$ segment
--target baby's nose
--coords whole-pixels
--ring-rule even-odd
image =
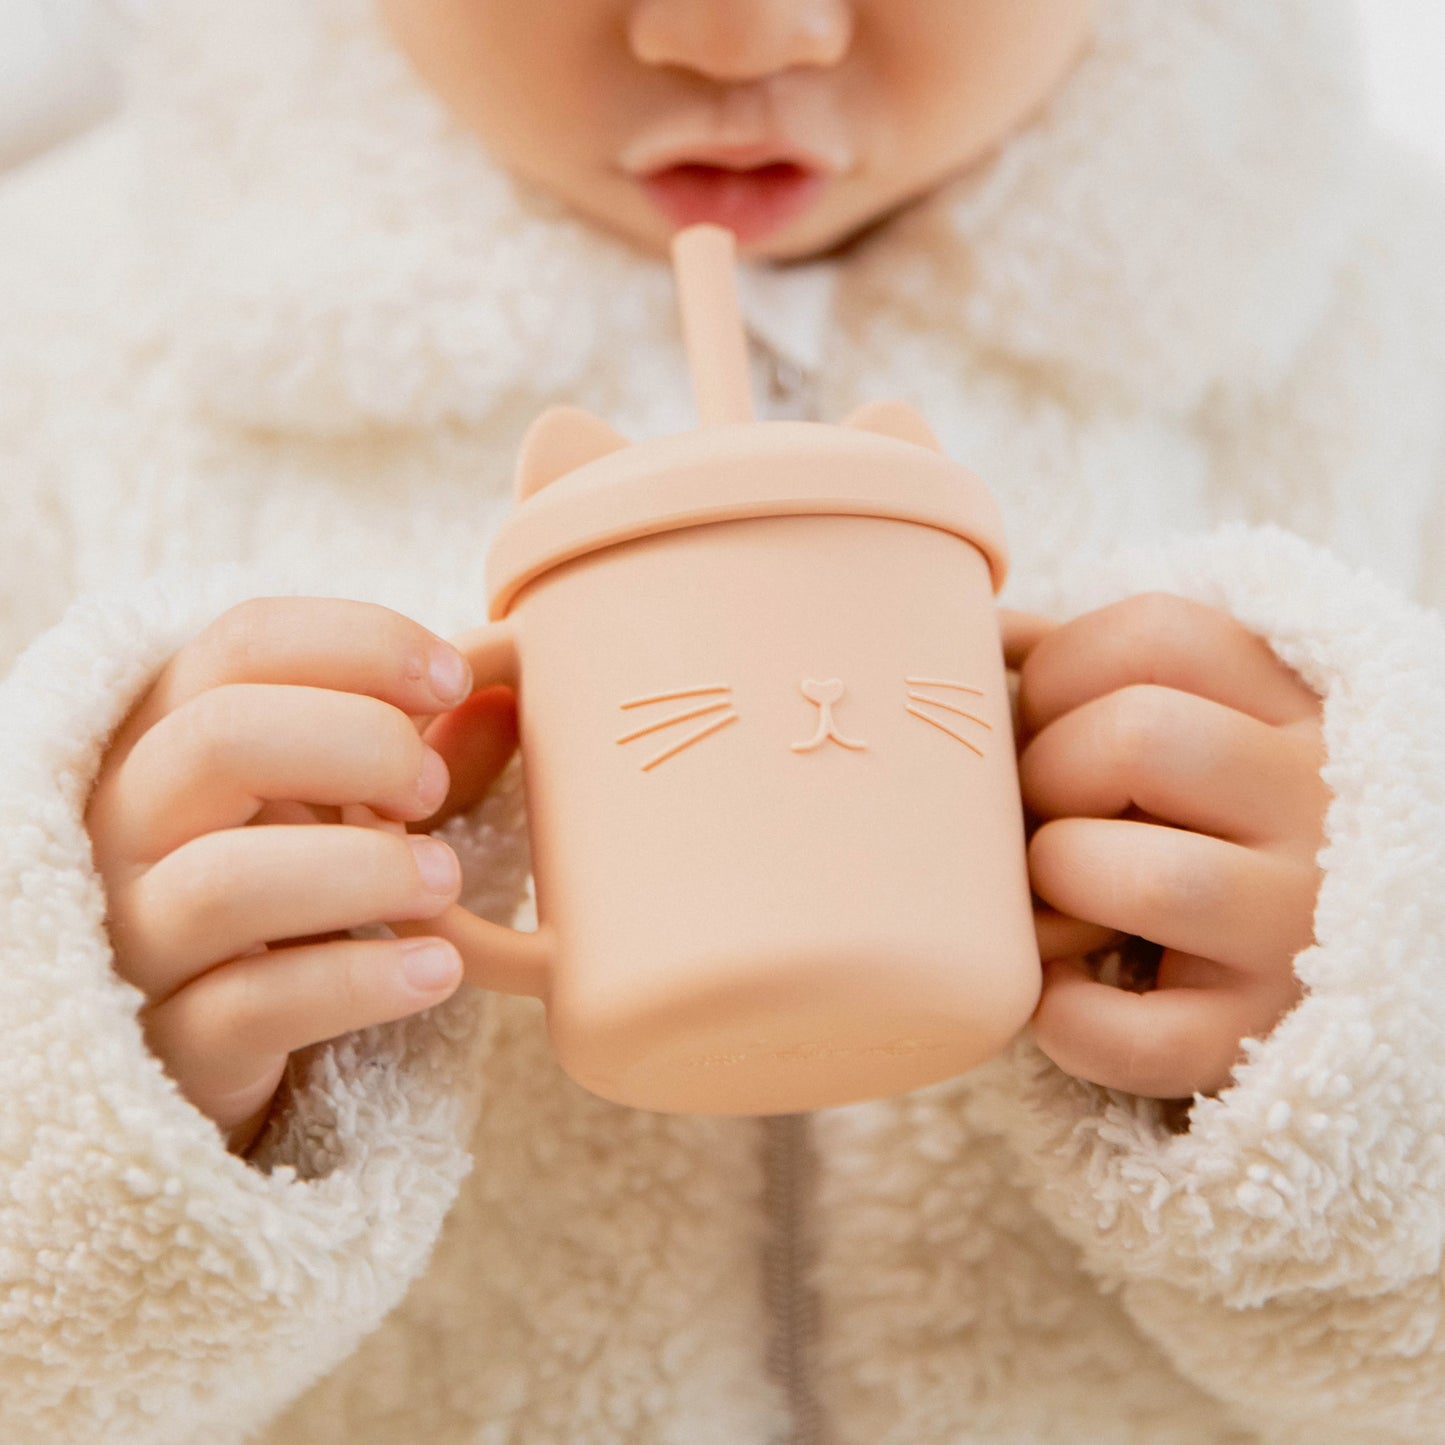
[[[628,40],[634,55],[645,64],[682,66],[719,81],[738,83],[758,80],[799,66],[834,66],[846,55],[853,33],[852,0],[635,0],[628,22]]]

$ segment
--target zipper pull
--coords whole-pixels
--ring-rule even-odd
[[[765,344],[758,343],[763,369],[763,391],[767,398],[769,419],[818,421],[817,379],[801,366],[781,355]]]

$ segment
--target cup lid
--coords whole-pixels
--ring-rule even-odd
[[[910,522],[951,532],[975,546],[987,560],[995,595],[1003,586],[1008,564],[1001,514],[990,492],[972,471],[931,447],[876,432],[814,422],[752,421],[717,424],[621,447],[575,468],[521,501],[496,534],[487,557],[489,617],[502,619],[525,587],[551,569],[593,551],[651,535],[722,521],[789,515],[853,515]]]

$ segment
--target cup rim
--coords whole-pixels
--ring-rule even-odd
[[[995,595],[1003,586],[1009,565],[1001,514],[992,494],[970,469],[928,446],[880,434],[816,422],[768,421],[713,425],[639,442],[586,463],[538,491],[517,506],[495,535],[487,556],[488,610],[492,621],[505,617],[523,589],[552,569],[595,550],[644,537],[710,523],[771,516],[828,515],[868,516],[933,526],[963,538],[985,555]]]

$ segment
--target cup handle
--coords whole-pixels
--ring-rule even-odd
[[[535,932],[524,932],[485,920],[455,904],[437,918],[396,922],[389,925],[398,936],[439,936],[454,944],[462,957],[465,982],[497,992],[547,998],[553,949],[551,932],[541,925]],[[516,690],[520,681],[520,660],[514,627],[506,621],[489,624],[454,641],[471,662],[476,689],[505,684]],[[377,819],[377,824],[404,833],[405,824],[389,824]]]

